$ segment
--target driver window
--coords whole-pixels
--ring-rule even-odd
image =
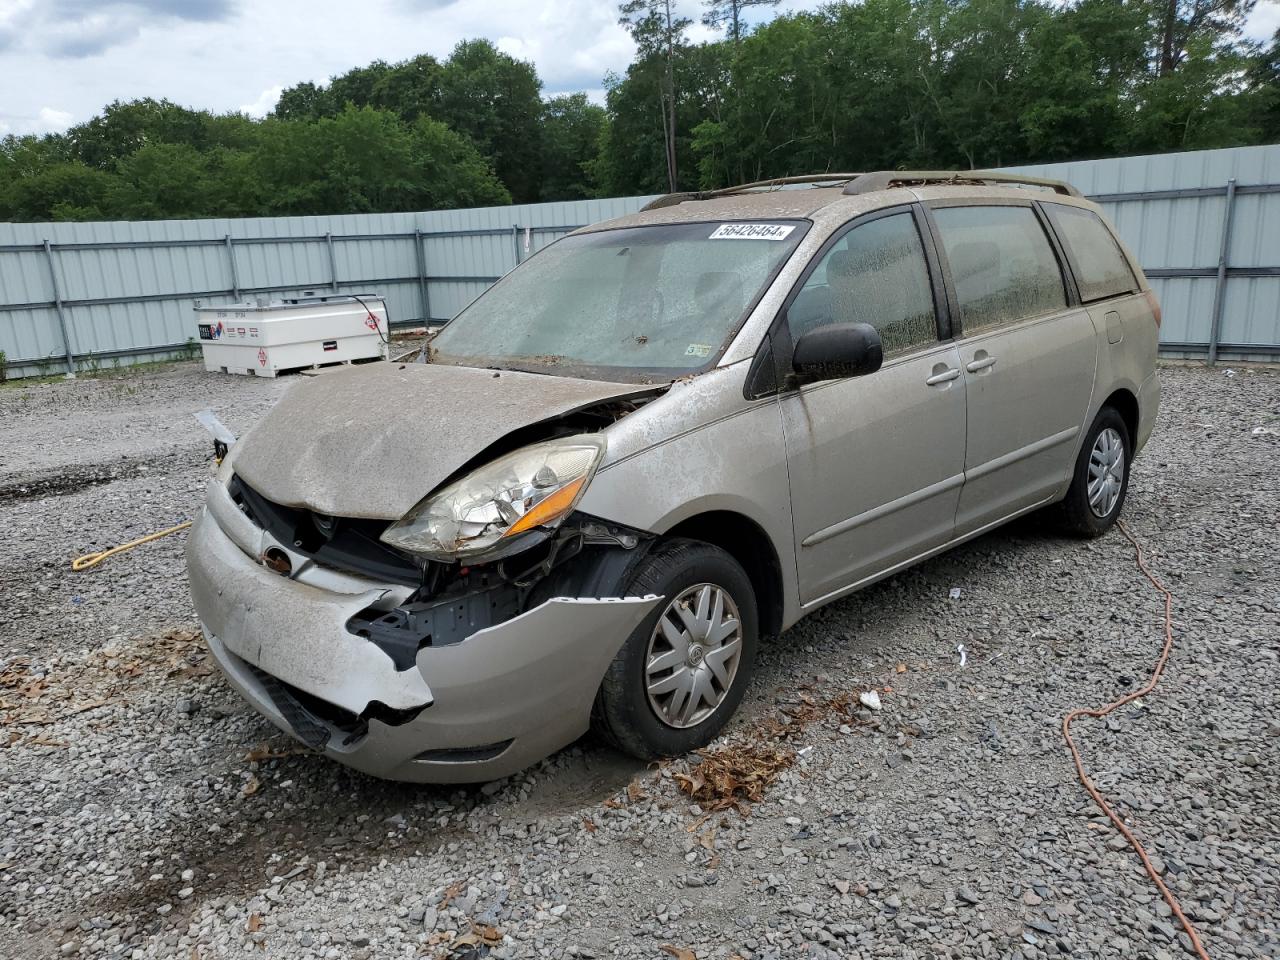
[[[881,335],[885,359],[908,352],[938,340],[933,296],[921,239],[910,212],[883,217],[855,227],[843,236],[819,262],[788,310],[787,320],[793,342],[811,330],[827,324],[857,322],[872,324]]]

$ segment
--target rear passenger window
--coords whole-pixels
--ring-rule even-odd
[[[988,329],[1063,309],[1067,305],[1063,278],[1052,247],[1033,209],[1025,206],[962,206],[937,208],[933,212],[955,286],[963,335],[971,335]]]
[[[1045,208],[1063,243],[1067,248],[1074,267],[1082,301],[1090,302],[1136,291],[1138,286],[1135,276],[1114,237],[1097,215],[1089,210],[1056,204],[1046,204]]]
[[[932,290],[920,236],[911,213],[889,215],[857,226],[841,237],[819,262],[788,310],[787,320],[793,341],[811,330],[829,323],[868,322],[880,333],[885,357],[901,354],[938,340]]]

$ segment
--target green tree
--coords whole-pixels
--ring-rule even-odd
[[[727,38],[735,43],[740,40],[745,26],[743,19],[744,11],[752,7],[776,7],[780,0],[703,0],[704,11],[701,18],[703,24],[710,27],[725,29]]]
[[[532,65],[500,52],[488,39],[459,42],[441,70],[439,106],[435,117],[472,140],[492,165],[516,202],[537,201],[539,194],[542,102],[541,83]]]
[[[471,141],[440,122],[424,116],[419,118],[410,128],[411,160],[411,173],[415,186],[406,209],[447,209],[508,204],[512,202],[511,194],[496,175],[491,165],[479,152]]]
[[[306,81],[283,90],[272,113],[275,118],[285,120],[313,120],[323,116],[332,116],[337,110],[328,88]]]
[[[675,191],[679,182],[677,147],[677,115],[676,60],[686,44],[684,35],[691,23],[691,19],[678,16],[674,10],[673,0],[623,0],[619,7],[620,22],[630,33],[637,46],[639,60],[656,65],[657,69],[638,71],[637,78],[654,77],[659,102],[668,190]]]
[[[130,156],[145,144],[158,142],[189,145],[199,150],[210,146],[210,113],[182,107],[167,100],[144,99],[127,102],[116,101],[108,105],[101,114],[84,123],[71,127],[66,134],[72,157],[98,169],[111,170],[120,161]]]
[[[597,159],[606,123],[605,108],[589,103],[586,94],[577,93],[552,98],[544,103],[541,126],[542,168],[540,182],[540,199],[547,201],[582,199],[595,195],[594,179]]]
[[[1182,65],[1198,46],[1203,53],[1205,46],[1217,46],[1238,38],[1249,15],[1256,4],[1256,0],[1150,0],[1150,15],[1158,33],[1158,75],[1162,77],[1171,74]]]
[[[348,106],[340,115],[307,123],[271,120],[263,123],[264,141],[255,158],[264,180],[266,211],[275,214],[318,214],[395,211],[510,202],[510,197],[472,143],[438,122],[425,117],[408,126],[390,111]]]
[[[1267,47],[1259,52],[1247,75],[1252,118],[1254,123],[1258,142],[1267,143],[1280,142],[1280,30],[1277,30]]]
[[[27,175],[13,178],[7,185],[0,181],[0,207],[4,219],[27,222],[61,220],[105,219],[108,207],[106,199],[113,180],[111,175],[78,161],[63,161],[43,166]]]

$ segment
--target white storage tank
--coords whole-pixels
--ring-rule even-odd
[[[336,295],[195,307],[197,331],[206,371],[272,377],[282,372],[324,365],[382,358],[389,331],[385,301],[376,295]]]

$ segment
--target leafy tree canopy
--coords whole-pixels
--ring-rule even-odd
[[[545,97],[535,69],[483,40],[463,41],[443,61],[424,54],[399,63],[373,62],[321,83],[288,87],[266,120],[195,110],[164,100],[117,102],[63,134],[0,138],[0,218],[12,220],[197,217],[415,210],[704,188],[788,174],[909,167],[966,168],[1274,142],[1280,139],[1280,32],[1264,45],[1244,41],[1241,29],[1256,0],[859,0],[774,16],[774,0],[703,0],[703,22],[724,30],[725,39],[699,44],[688,40],[689,21],[666,0],[623,0],[618,13],[636,41],[637,55],[621,74],[606,76],[603,108],[580,93]]]

